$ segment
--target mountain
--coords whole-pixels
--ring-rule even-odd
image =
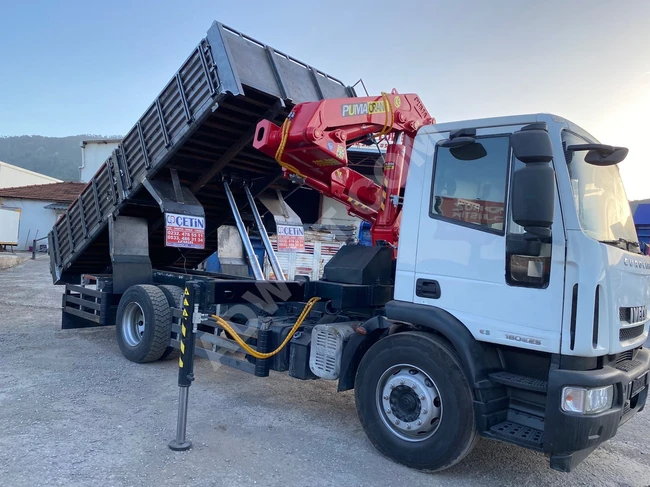
[[[81,163],[81,154],[80,141],[88,139],[106,137],[98,135],[76,135],[65,137],[23,136],[0,136],[0,161],[15,165],[33,171],[66,181],[77,181],[79,177],[79,167]]]

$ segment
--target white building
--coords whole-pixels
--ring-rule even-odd
[[[118,146],[122,139],[112,138],[110,139],[91,139],[81,141],[81,154],[80,179],[81,182],[88,182],[93,177],[104,162],[109,158],[111,154]]]
[[[32,171],[10,164],[0,161],[0,188],[18,187],[56,183],[61,182],[61,180]]]
[[[58,182],[49,184],[35,185],[13,188],[0,188],[0,208],[20,211],[18,244],[15,250],[29,250],[34,240],[46,237],[59,217],[77,197],[82,191],[86,185],[85,183],[67,182]],[[37,250],[47,245],[47,240],[41,240],[37,245]]]

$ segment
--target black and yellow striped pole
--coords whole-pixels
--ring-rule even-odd
[[[186,451],[192,446],[191,441],[186,439],[187,411],[190,385],[194,379],[194,366],[195,328],[198,323],[194,323],[194,317],[198,309],[198,304],[202,290],[202,283],[198,281],[188,281],[185,286],[183,300],[183,305],[181,323],[179,367],[178,381],[179,391],[179,403],[176,438],[169,443],[169,448],[175,451]]]

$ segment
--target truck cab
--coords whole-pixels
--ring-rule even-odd
[[[618,426],[642,409],[646,401],[650,352],[642,346],[649,336],[647,308],[650,303],[650,257],[641,254],[627,197],[616,164],[627,152],[621,148],[606,148],[578,125],[552,114],[536,114],[429,125],[420,129],[415,140],[405,191],[395,279],[394,301],[387,305],[387,318],[414,323],[449,321],[457,328],[449,337],[456,350],[469,349],[474,355],[463,364],[474,382],[477,419],[483,434],[551,453],[551,466],[567,471],[600,443],[614,435]],[[517,183],[526,184],[515,174],[527,165],[518,159],[512,137],[526,127],[545,127],[552,147],[553,190],[530,194],[534,204],[548,207],[554,215],[545,232],[530,233],[516,216],[517,191],[536,192],[535,186],[516,188]],[[481,384],[485,378],[507,388],[506,413],[490,406],[491,396]],[[454,136],[467,139],[464,144],[449,144]],[[502,372],[485,374],[495,365],[502,366]],[[480,348],[468,342],[481,342]]]

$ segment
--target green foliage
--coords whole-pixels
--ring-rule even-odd
[[[7,163],[66,181],[79,181],[79,167],[81,163],[81,149],[80,144],[81,140],[106,137],[97,135],[76,135],[65,137],[23,136],[0,137],[0,160]]]

